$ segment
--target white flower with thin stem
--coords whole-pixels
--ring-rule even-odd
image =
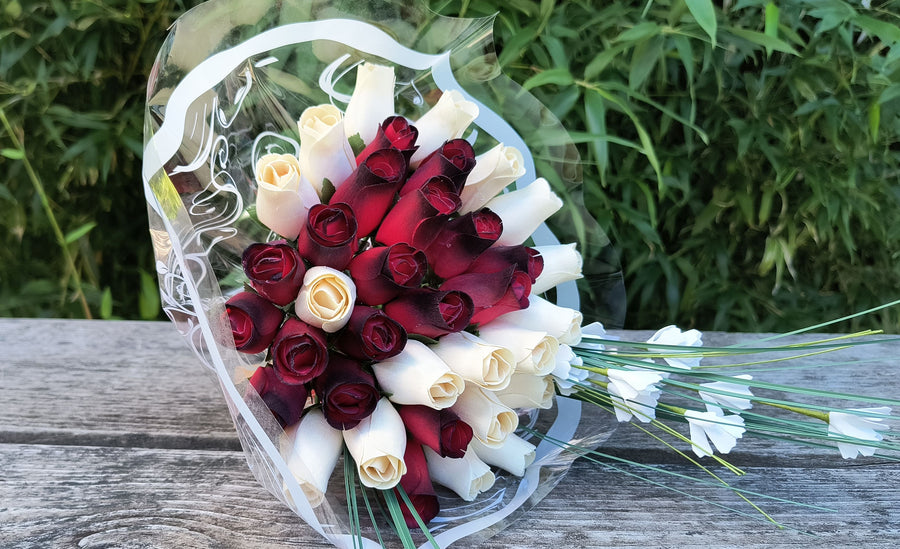
[[[691,410],[686,410],[684,415],[689,424],[693,451],[698,456],[714,455],[710,441],[720,453],[727,454],[736,445],[737,439],[742,437],[745,430],[743,418],[737,415],[723,415],[720,410],[703,412]]]
[[[608,388],[618,422],[627,422],[633,417],[644,423],[648,423],[655,419],[656,415],[656,407],[660,394],[660,390],[654,385],[649,386],[646,390],[639,392],[631,398],[625,398],[619,392],[620,386],[614,383],[609,383]]]
[[[577,355],[569,345],[564,344],[560,344],[556,357],[556,366],[552,372],[559,390],[561,394],[567,396],[571,394],[576,384],[580,385],[583,382],[589,377],[591,371],[581,368],[583,365],[583,359]]]
[[[749,386],[734,382],[719,381],[699,385],[702,389],[698,390],[700,396],[706,404],[707,411],[714,411],[720,407],[731,410],[743,410],[750,409],[753,405],[750,399],[737,395],[753,396],[750,390]],[[746,374],[734,376],[734,379],[752,380],[752,376]]]
[[[828,417],[829,426],[828,431],[830,437],[848,437],[864,441],[882,441],[883,435],[877,431],[885,430],[889,427],[883,422],[891,412],[891,407],[874,407],[876,408],[852,409],[848,412],[829,412]],[[872,456],[877,448],[848,442],[838,442],[837,444],[843,458],[848,459],[855,459],[858,455],[867,456]]]
[[[615,393],[626,400],[632,400],[640,394],[651,391],[655,388],[655,385],[661,381],[663,376],[656,372],[637,370],[628,370],[608,369],[606,375],[609,380],[609,386],[615,388]]]
[[[702,346],[702,333],[694,329],[684,332],[676,326],[672,325],[659,329],[646,343],[653,344],[692,347],[697,347]],[[701,360],[700,356],[679,358],[675,356],[667,356],[664,359],[669,366],[687,370],[699,366]],[[665,353],[669,354],[688,351],[660,350]]]

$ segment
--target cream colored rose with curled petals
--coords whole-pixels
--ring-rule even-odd
[[[258,159],[255,168],[255,176],[258,188],[256,207],[256,214],[260,222],[280,236],[290,239],[296,238],[306,221],[308,209],[321,201],[317,193],[302,176],[299,160],[294,155],[273,153],[264,155]]]
[[[300,320],[310,325],[318,327],[329,333],[335,332],[344,327],[349,320],[356,298],[356,290],[355,285],[350,277],[344,273],[328,267],[316,266],[307,270],[304,281],[295,303],[295,311]]]
[[[324,179],[329,180],[336,188],[357,168],[352,149],[344,133],[343,115],[337,107],[329,104],[324,104],[306,108],[298,121],[298,129],[301,143],[299,157],[299,162],[305,177],[321,197]]]

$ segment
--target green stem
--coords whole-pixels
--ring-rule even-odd
[[[761,401],[760,404],[762,404],[804,415],[824,422],[829,423],[828,413],[823,411],[819,411],[801,407],[782,404],[777,404],[769,402]]]

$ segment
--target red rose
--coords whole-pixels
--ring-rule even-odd
[[[445,279],[465,272],[478,256],[490,247],[499,238],[502,231],[502,220],[498,215],[486,208],[463,215],[448,222],[437,237],[425,250],[428,262],[438,276]]]
[[[295,318],[290,318],[278,332],[272,346],[273,365],[278,378],[285,383],[292,384],[303,384],[311,381],[320,375],[324,370],[328,362],[328,353],[325,333],[320,329],[309,325]]]
[[[408,165],[407,160],[399,150],[392,148],[376,150],[338,187],[329,203],[347,203],[356,214],[359,236],[363,237],[375,230],[394,201],[397,191],[404,181]]]
[[[313,206],[309,209],[307,222],[301,230],[297,241],[298,253],[316,266],[325,266],[340,270],[345,268],[356,251],[358,246],[357,231],[357,220],[351,207],[343,203],[332,203],[328,205],[318,204]]]
[[[458,195],[461,192],[467,177],[475,165],[475,154],[471,145],[465,139],[454,139],[444,143],[442,147],[432,153],[421,162],[419,166],[402,187],[400,191],[401,196],[418,188],[434,176],[443,175],[451,179]]]
[[[400,486],[407,495],[416,513],[423,523],[427,524],[439,513],[439,503],[428,471],[426,459],[421,445],[415,441],[407,440],[407,444],[403,459],[408,471],[400,478]],[[411,528],[418,527],[418,523],[396,488],[394,488],[407,526]]]
[[[531,281],[527,273],[517,270],[513,266],[509,266],[506,270],[493,273],[468,273],[456,276],[446,280],[440,287],[441,290],[456,290],[464,292],[471,297],[473,304],[473,315],[471,319],[472,324],[485,324],[505,313],[523,309],[528,307],[531,288]]]
[[[332,354],[325,372],[316,380],[316,391],[323,404],[323,412],[327,421],[333,428],[342,430],[354,428],[362,420],[372,414],[381,396],[375,385],[375,378],[356,361],[338,354]]]
[[[449,409],[438,410],[422,405],[406,405],[398,408],[399,414],[411,436],[420,443],[430,448],[442,457],[455,458],[463,457],[473,436],[473,430],[469,425],[461,420],[457,414]]]
[[[448,333],[461,331],[468,326],[473,312],[473,303],[471,298],[463,292],[455,291],[441,291],[425,287],[404,292],[395,299],[385,304],[383,309],[386,314],[401,324],[409,334],[416,334],[431,338],[437,338]]]
[[[393,148],[400,150],[408,162],[411,157],[416,150],[415,142],[418,136],[418,130],[404,118],[400,116],[390,116],[379,127],[375,137],[356,158],[357,165],[362,164],[371,154],[380,149]]]
[[[337,347],[346,354],[356,359],[380,361],[399,354],[405,346],[407,339],[406,331],[401,325],[389,317],[379,309],[358,305],[354,309],[346,326],[342,331],[337,342]]]
[[[423,186],[401,197],[397,203],[388,211],[376,234],[376,241],[387,245],[404,242],[420,249],[426,248],[439,234],[451,214],[457,211],[461,204],[459,195],[450,179],[444,176],[435,176],[427,181]]]
[[[427,271],[427,265],[425,253],[404,243],[399,243],[391,246],[374,247],[359,254],[350,261],[349,271],[356,287],[359,302],[369,305],[381,305],[394,298],[405,289],[418,288]]]
[[[492,246],[477,257],[473,263],[468,267],[467,272],[491,273],[504,270],[511,265],[518,270],[526,272],[533,283],[541,273],[543,269],[543,258],[537,250],[520,245],[511,246]]]
[[[255,389],[282,427],[287,427],[298,422],[305,407],[308,395],[308,389],[304,384],[294,385],[284,383],[278,379],[273,367],[258,367],[250,379],[250,385]]]
[[[301,286],[306,269],[300,254],[284,240],[268,243],[254,243],[245,249],[242,255],[242,267],[250,281],[250,285],[262,296],[280,306],[284,306],[294,301]]]
[[[284,318],[284,313],[268,300],[252,292],[246,291],[237,294],[227,301],[225,307],[231,326],[236,349],[244,353],[253,354],[261,352],[267,348],[275,336]]]

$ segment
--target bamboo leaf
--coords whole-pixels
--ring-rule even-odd
[[[703,30],[706,32],[710,39],[713,47],[717,45],[717,23],[715,9],[712,0],[685,0],[685,3],[694,18]]]
[[[96,227],[97,223],[92,221],[84,224],[73,230],[68,232],[65,236],[65,242],[68,244],[76,241],[87,234],[95,227]]]

